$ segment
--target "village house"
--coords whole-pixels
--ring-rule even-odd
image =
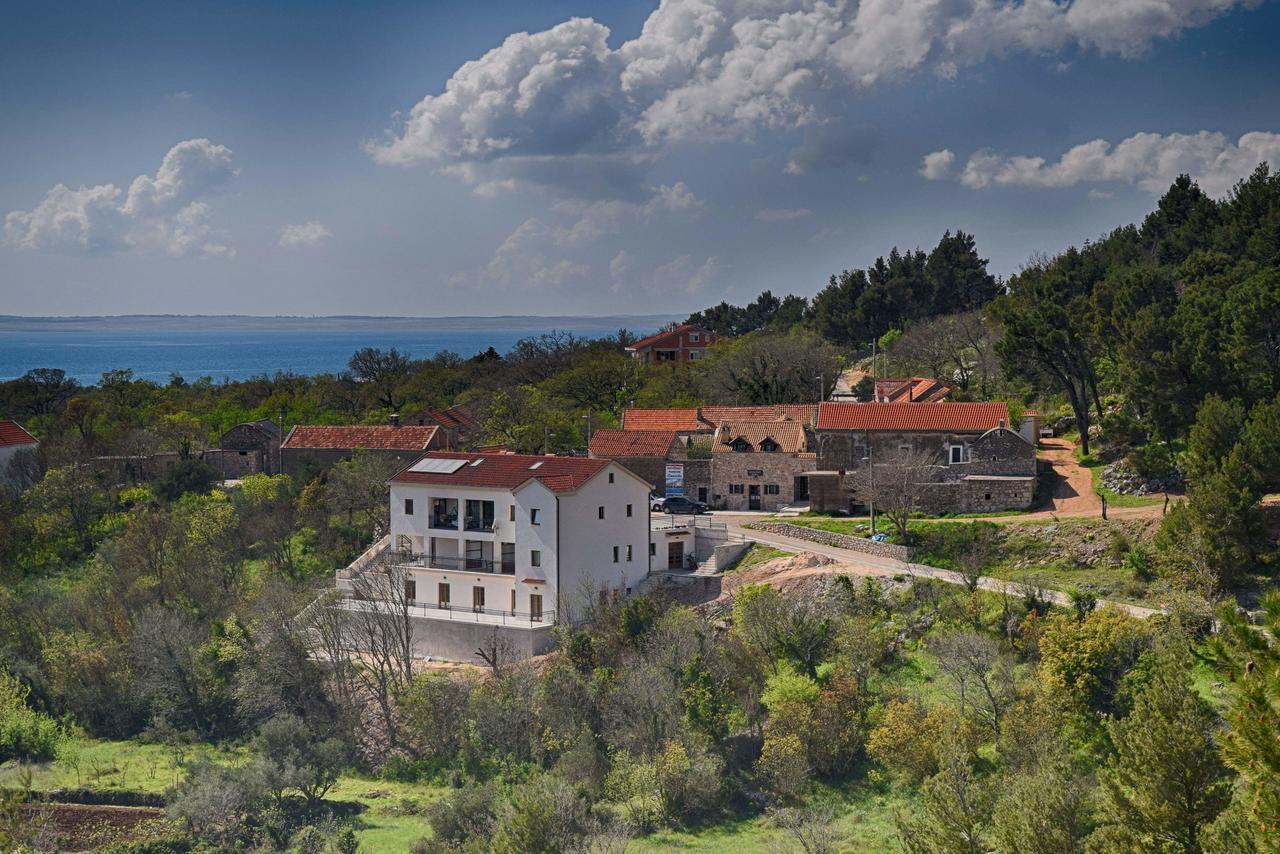
[[[408,423],[424,426],[436,425],[445,432],[447,439],[446,447],[457,449],[469,447],[484,432],[481,423],[467,407],[460,405],[455,405],[447,408],[427,407],[407,419]]]
[[[338,575],[338,588],[350,594],[354,578],[368,566],[391,564],[403,570],[416,656],[471,661],[477,648],[495,633],[526,655],[543,653],[553,644],[552,625],[572,620],[590,598],[629,594],[650,572],[649,484],[623,466],[605,459],[504,454],[440,452],[426,454],[390,479],[390,535],[381,542],[382,555],[376,560],[368,553]]]
[[[24,479],[18,476],[16,467],[21,465],[22,456],[33,455],[38,449],[40,442],[14,420],[0,420],[0,480],[18,484]]]
[[[677,325],[637,341],[625,348],[634,357],[652,364],[685,364],[702,358],[709,347],[714,346],[718,339],[716,334],[701,327],[688,323]]]
[[[437,426],[400,425],[398,417],[392,415],[391,424],[378,426],[339,426],[297,425],[290,430],[280,448],[282,471],[298,480],[308,480],[312,474],[363,451],[373,456],[403,464],[410,462],[426,451],[448,448],[447,433]]]
[[[984,512],[1026,508],[1033,502],[1038,469],[1035,450],[1034,418],[1026,418],[1016,429],[1009,424],[1008,406],[1003,403],[873,403],[865,404],[830,402],[819,405],[815,435],[817,469],[809,474],[811,508],[825,512],[856,512],[864,509],[852,490],[851,473],[862,467],[908,455],[926,455],[934,461],[922,488],[922,509],[931,512]]]
[[[772,421],[725,421],[716,428],[712,443],[713,507],[730,510],[774,511],[783,506],[808,499],[808,480],[806,474],[816,465],[816,455],[808,451],[808,435],[804,424],[793,420],[784,419]]]
[[[282,435],[281,427],[267,418],[239,424],[224,432],[219,438],[218,447],[205,450],[202,455],[203,459],[219,471],[224,479],[237,479],[255,473],[278,474],[281,469],[280,451]]]

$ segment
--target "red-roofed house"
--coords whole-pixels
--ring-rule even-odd
[[[861,509],[852,493],[847,473],[907,453],[922,453],[935,458],[924,508],[936,512],[977,512],[1024,508],[1033,503],[1037,470],[1034,441],[1018,431],[1023,425],[1010,425],[1006,403],[860,403],[823,402],[818,408],[816,435],[818,469],[809,476],[813,509],[844,511]]]
[[[467,407],[455,405],[444,409],[428,407],[406,420],[420,426],[436,425],[444,430],[448,437],[447,447],[454,448],[469,447],[471,442],[478,438],[482,432],[482,425]]]
[[[683,364],[702,358],[706,350],[717,342],[718,336],[702,327],[686,323],[677,325],[637,341],[625,348],[632,356],[653,364]]]
[[[398,420],[388,425],[352,425],[348,426],[298,425],[291,429],[279,449],[284,472],[296,478],[307,479],[314,473],[350,456],[360,449],[374,456],[403,464],[418,457],[425,451],[447,447],[448,438],[444,430],[435,425],[399,425]]]
[[[649,573],[649,485],[625,467],[606,459],[470,452],[432,452],[397,472],[390,480],[391,533],[377,561],[366,555],[338,575],[338,589],[350,592],[353,577],[373,564],[400,572],[413,623],[413,649],[418,656],[468,661],[493,633],[500,634],[527,655],[545,652],[552,643],[551,626],[582,612],[585,597],[629,594]]]
[[[0,419],[0,480],[7,480],[13,482],[20,482],[22,478],[11,476],[10,467],[14,460],[24,453],[33,453],[38,449],[39,443],[34,437],[15,421]]]

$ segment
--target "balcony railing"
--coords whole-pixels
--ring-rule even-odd
[[[373,610],[393,616],[401,606],[411,616],[422,618],[497,625],[528,626],[543,626],[553,624],[556,618],[555,609],[545,609],[537,613],[459,606],[451,607],[447,604],[442,606],[425,603],[412,602],[395,605],[373,602],[346,595],[343,599],[343,607],[352,610]]]
[[[515,573],[515,566],[513,562],[496,561],[491,559],[460,556],[435,556],[400,551],[395,553],[394,559],[397,564],[408,566],[420,566],[428,568],[511,575]]]
[[[467,517],[464,522],[464,530],[470,531],[490,533],[494,533],[496,526],[495,522],[493,518],[486,518]]]
[[[457,515],[432,515],[429,524],[431,528],[436,529],[457,531]]]

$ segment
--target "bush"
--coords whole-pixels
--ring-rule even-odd
[[[61,726],[51,718],[30,708],[27,703],[29,689],[7,672],[0,671],[0,762],[16,759],[28,761],[41,761],[53,758],[65,735]]]
[[[156,493],[167,501],[176,501],[187,493],[207,494],[221,478],[220,471],[202,460],[193,457],[180,460],[171,467],[156,485]]]

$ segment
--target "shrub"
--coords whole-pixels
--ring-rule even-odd
[[[781,803],[788,804],[798,802],[809,780],[811,770],[805,745],[796,734],[766,737],[761,754],[756,763],[756,773],[770,794]]]
[[[885,707],[879,724],[868,735],[866,746],[868,754],[888,769],[916,783],[935,773],[939,766],[938,746],[952,721],[952,714],[942,707],[927,709],[920,702],[911,700],[892,700]]]
[[[60,725],[51,718],[30,708],[27,703],[29,689],[7,672],[0,671],[0,763],[14,758],[30,761],[39,761],[53,758],[65,735]]]

